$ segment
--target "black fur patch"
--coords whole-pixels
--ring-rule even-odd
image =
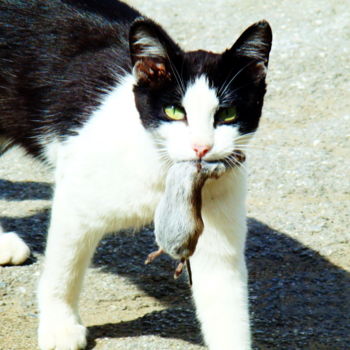
[[[167,105],[179,105],[187,86],[198,76],[205,74],[216,89],[222,107],[235,105],[239,116],[237,122],[242,133],[253,131],[258,125],[265,92],[265,74],[272,38],[270,27],[266,22],[260,22],[248,28],[231,48],[222,54],[216,54],[204,51],[183,52],[161,27],[150,20],[142,17],[136,10],[116,0],[0,0],[0,140],[6,140],[6,149],[12,144],[22,145],[29,153],[40,157],[42,153],[42,141],[53,137],[61,139],[76,133],[100,104],[103,96],[118,84],[120,77],[133,71],[139,79],[134,89],[135,101],[145,128],[154,128],[163,122],[169,122],[162,109]],[[147,46],[151,44],[159,45],[159,51],[151,50],[147,53]],[[140,34],[151,40],[140,40]]]
[[[30,154],[41,156],[41,139],[53,136],[63,138],[74,133],[89,117],[99,104],[103,95],[117,84],[119,77],[132,70],[129,55],[128,35],[130,23],[141,14],[117,1],[101,0],[97,1],[89,0],[70,1],[50,0],[7,0],[0,3],[0,137],[5,135],[11,142],[22,145]]]

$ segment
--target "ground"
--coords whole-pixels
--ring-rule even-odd
[[[342,0],[268,1],[247,0],[243,1],[226,0],[210,1],[160,0],[150,1],[135,0],[129,2],[146,14],[160,22],[185,49],[203,49],[221,51],[230,46],[247,26],[263,18],[270,22],[274,35],[268,77],[268,89],[261,125],[248,154],[250,173],[248,207],[249,233],[247,249],[250,283],[250,305],[255,350],[343,350],[350,348],[350,247],[349,243],[350,173],[349,155],[350,143],[350,16],[347,2]],[[171,275],[176,262],[163,258],[146,268],[143,264],[146,254],[155,247],[151,226],[135,236],[127,233],[112,236],[101,243],[87,276],[81,301],[82,319],[89,328],[89,349],[99,350],[116,349],[180,349],[197,350],[204,349],[195,318],[188,285],[185,278],[173,282]],[[41,268],[51,197],[51,176],[47,169],[13,149],[0,160],[0,217],[6,229],[18,231],[33,248],[33,256],[25,266],[0,268],[0,350],[23,350],[36,349],[37,316],[35,290]]]

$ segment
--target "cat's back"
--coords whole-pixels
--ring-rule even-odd
[[[94,26],[101,24],[103,25],[108,23],[128,25],[141,15],[138,11],[126,4],[117,0],[0,0],[0,6],[1,14],[0,21],[4,26],[1,27],[1,34],[6,34],[12,27],[31,29],[46,29],[47,34],[52,26],[56,27],[58,33],[59,31],[64,32],[74,21],[76,25],[87,24]],[[38,35],[43,34],[39,30]]]
[[[0,138],[5,137],[21,144],[32,154],[40,155],[40,145],[33,141],[38,133],[63,136],[71,133],[85,121],[100,102],[102,95],[118,82],[118,78],[131,70],[129,59],[128,33],[130,25],[139,13],[126,5],[115,0],[1,0],[0,8]]]
[[[27,51],[40,51],[40,47],[50,51],[56,51],[66,46],[66,55],[70,54],[68,45],[72,51],[87,45],[87,49],[93,45],[93,38],[96,46],[107,37],[111,40],[126,38],[130,23],[140,15],[137,11],[118,1],[104,0],[95,1],[91,0],[4,0],[0,2],[0,31],[1,55],[4,56],[6,48],[15,54],[18,47]]]

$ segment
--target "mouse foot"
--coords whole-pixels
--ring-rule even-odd
[[[192,275],[190,263],[189,259],[183,258],[182,258],[176,268],[174,274],[174,279],[177,279],[181,275],[183,271],[185,266],[186,266],[188,274],[190,287],[191,285],[192,287]],[[145,261],[145,265],[152,263],[156,258],[165,253],[163,249],[157,249],[159,250],[153,252],[148,255]]]
[[[158,249],[158,250],[153,252],[148,255],[145,261],[145,263],[146,265],[150,263],[155,259],[161,255],[165,253],[163,249]]]

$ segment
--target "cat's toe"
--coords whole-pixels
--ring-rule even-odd
[[[41,322],[39,329],[38,335],[39,341],[39,346],[41,350],[77,350],[84,349],[87,343],[86,338],[87,331],[85,327],[77,323],[73,323],[68,321],[60,321],[56,320],[53,322]]]
[[[9,264],[14,265],[18,265],[24,263],[30,255],[30,249],[26,243],[14,232],[4,233],[0,232],[0,265],[5,265]]]

